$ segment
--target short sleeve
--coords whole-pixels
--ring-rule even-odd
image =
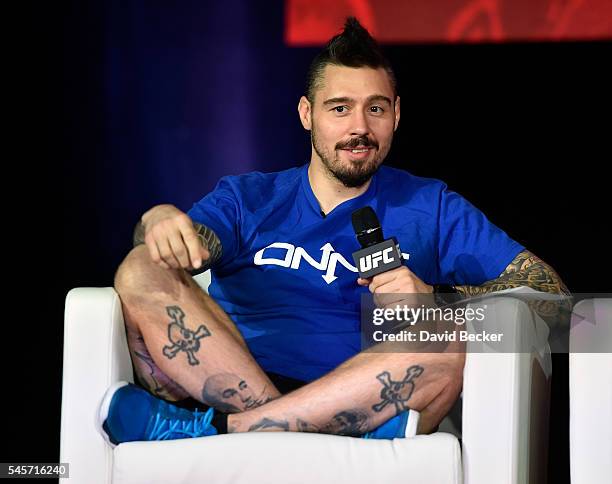
[[[218,236],[222,245],[222,255],[214,267],[221,267],[229,261],[234,259],[239,250],[240,230],[240,213],[239,202],[229,177],[223,177],[213,191],[194,204],[187,214],[195,221],[212,229]]]
[[[513,240],[502,230],[489,221],[483,213],[459,194],[450,190],[444,186],[440,196],[439,226],[439,266],[441,283],[449,283],[457,285],[480,285],[499,276],[518,253],[524,250],[524,246]]]

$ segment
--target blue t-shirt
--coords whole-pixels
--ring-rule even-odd
[[[237,325],[255,358],[264,370],[307,381],[320,377],[360,351],[360,295],[369,290],[357,284],[357,269],[353,264],[352,253],[360,248],[351,224],[351,212],[369,204],[377,214],[386,238],[393,236],[397,238],[407,266],[427,284],[479,285],[498,276],[524,247],[511,239],[485,217],[483,213],[439,180],[417,177],[404,171],[382,166],[374,176],[366,192],[337,206],[324,217],[308,180],[308,165],[274,173],[252,173],[222,178],[214,191],[195,204],[188,213],[192,219],[213,229],[220,238],[223,248],[222,256],[212,269],[212,282],[208,291]]]

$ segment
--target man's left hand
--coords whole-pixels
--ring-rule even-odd
[[[402,304],[407,306],[416,307],[429,301],[430,297],[424,298],[420,295],[433,293],[433,287],[425,283],[406,266],[401,267],[391,270],[385,272],[368,279],[358,278],[357,283],[362,286],[367,286],[372,294],[374,294],[374,302],[377,307],[391,307],[401,302]]]
[[[406,266],[402,266],[385,272],[368,279],[358,278],[357,281],[360,286],[368,286],[371,293],[376,294],[381,293],[420,294],[433,292],[433,287],[425,283]]]

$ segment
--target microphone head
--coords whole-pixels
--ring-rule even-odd
[[[352,224],[358,240],[363,248],[382,242],[384,239],[382,229],[380,223],[376,214],[370,206],[368,206],[355,210],[352,214]]]

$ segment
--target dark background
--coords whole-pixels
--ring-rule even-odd
[[[57,461],[59,457],[63,299],[73,286],[111,286],[114,270],[130,248],[132,227],[144,211],[158,203],[172,203],[185,210],[212,188],[220,176],[255,170],[274,171],[306,163],[310,156],[309,137],[300,125],[296,110],[308,65],[318,48],[287,48],[283,42],[283,1],[260,2],[145,2],[115,1],[66,4],[53,15],[55,36],[60,41],[52,56],[54,117],[50,129],[55,145],[45,173],[60,178],[51,189],[44,179],[40,183],[50,194],[43,210],[61,255],[44,265],[54,276],[41,301],[45,316],[30,344],[42,365],[25,366],[15,402],[23,414],[39,418],[11,422],[22,437],[35,433],[35,440],[17,438],[7,450],[5,461]],[[402,116],[388,163],[422,176],[441,178],[481,209],[508,234],[555,267],[573,292],[610,292],[608,242],[603,228],[610,223],[607,166],[610,162],[610,74],[603,60],[611,58],[610,42],[556,43],[457,44],[384,46],[399,77]],[[553,354],[549,482],[569,482],[567,357]]]

